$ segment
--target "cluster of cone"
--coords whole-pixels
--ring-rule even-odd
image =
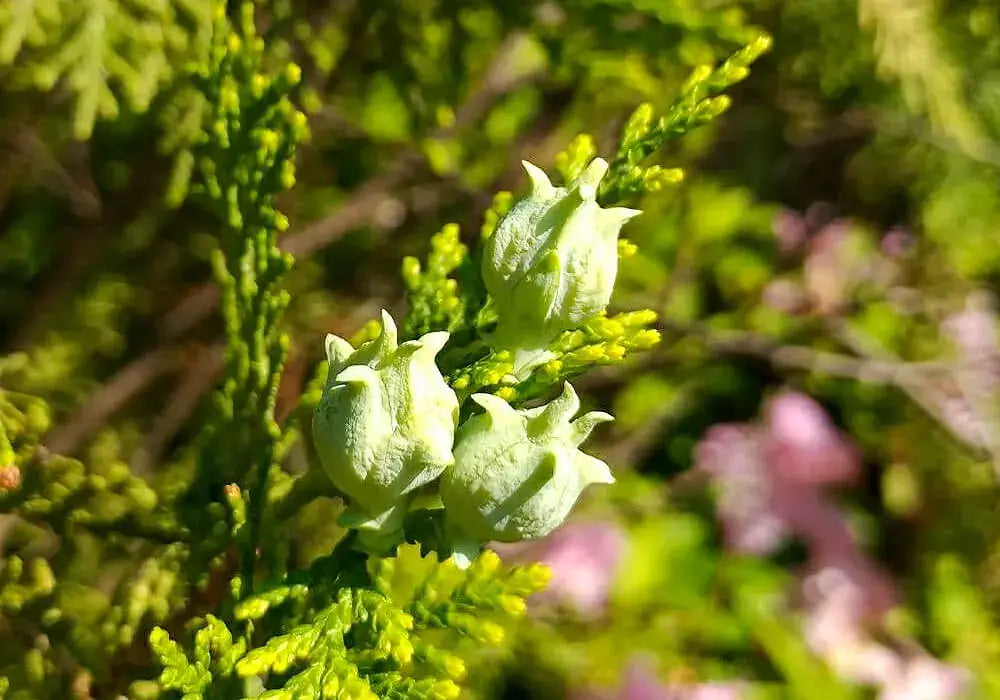
[[[399,345],[394,320],[383,311],[381,335],[355,349],[345,339],[328,335],[326,347],[330,373],[314,418],[314,436],[322,465],[336,487],[351,500],[342,522],[359,530],[367,547],[383,549],[401,541],[404,518],[417,488],[438,480],[449,547],[460,561],[470,559],[484,542],[513,542],[545,536],[561,524],[587,485],[614,481],[607,464],[578,450],[596,425],[613,419],[607,413],[591,412],[574,419],[581,406],[572,385],[566,383],[560,396],[543,406],[520,411],[494,395],[474,394],[470,398],[484,410],[458,426],[459,400],[436,367],[435,357],[448,341],[448,333],[436,331]],[[522,371],[543,359],[545,346],[560,332],[574,327],[606,309],[617,272],[617,240],[621,225],[638,211],[601,208],[596,202],[597,187],[609,166],[597,159],[566,189],[553,187],[542,171],[526,163],[533,191],[511,208],[485,245],[482,275],[498,312],[498,327],[491,341],[495,348],[520,353]]]

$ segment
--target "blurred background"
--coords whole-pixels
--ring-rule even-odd
[[[655,153],[653,162],[685,171],[683,180],[646,197],[623,233],[638,249],[621,262],[614,309],[653,308],[663,340],[655,350],[580,379],[579,392],[618,417],[588,445],[616,472],[615,486],[588,491],[568,525],[547,540],[499,549],[506,559],[547,561],[555,578],[502,650],[482,656],[470,672],[477,698],[785,698],[1000,698],[1000,366],[995,289],[1000,273],[1000,14],[996,0],[384,0],[267,0],[256,4],[273,58],[300,63],[312,138],[300,151],[298,182],[281,203],[292,224],[281,245],[295,255],[287,328],[292,344],[277,411],[287,417],[320,359],[324,333],[352,336],[383,307],[405,314],[402,256],[426,256],[431,235],[452,221],[472,245],[495,191],[523,189],[522,157],[551,171],[556,156],[581,131],[593,135],[600,155],[612,154],[625,118],[643,101],[665,113],[695,66],[717,62],[765,32],[775,44],[736,88],[727,114]],[[0,5],[0,404],[28,394],[47,403],[32,425],[50,452],[77,457],[97,474],[126,466],[158,490],[187,466],[220,367],[221,326],[208,258],[215,244],[212,217],[183,196],[185,178],[174,158],[194,128],[177,77],[202,40],[208,22],[198,0],[111,4],[53,0]],[[0,518],[0,551],[65,559],[65,577],[113,582],[117,553],[84,536],[69,549],[9,518]],[[295,518],[297,560],[304,564],[330,548],[338,503],[322,498]]]

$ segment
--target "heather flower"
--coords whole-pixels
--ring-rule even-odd
[[[900,258],[904,256],[912,250],[915,243],[914,236],[908,231],[902,228],[895,227],[886,231],[880,242],[880,246],[882,253],[892,258]]]
[[[999,354],[997,317],[993,298],[985,292],[969,295],[964,309],[948,317],[942,325],[947,336],[952,340],[963,355],[970,358],[995,356]]]
[[[632,659],[627,666],[620,687],[603,691],[592,689],[578,690],[572,694],[573,700],[738,700],[744,696],[742,683],[736,682],[684,683],[667,683],[660,680],[651,669],[651,661],[640,656]]]
[[[500,553],[528,561],[537,561],[549,567],[552,577],[546,590],[532,598],[533,603],[544,605],[562,605],[571,608],[584,617],[595,617],[604,611],[627,543],[625,533],[615,524],[602,522],[567,523],[546,538],[533,542],[499,546]]]
[[[965,670],[945,664],[932,658],[921,650],[904,652],[876,641],[871,635],[870,629],[891,605],[891,584],[888,578],[863,563],[859,571],[825,567],[805,579],[806,609],[805,630],[807,642],[843,678],[879,689],[879,700],[947,700],[961,696],[968,684],[968,674]]]
[[[805,287],[815,309],[822,314],[834,314],[849,300],[857,284],[861,271],[862,260],[853,244],[850,227],[846,221],[835,221],[822,229],[810,239],[807,253],[803,265],[803,277]]]
[[[922,652],[906,655],[873,639],[871,631],[896,603],[897,595],[893,581],[859,547],[842,512],[823,492],[824,487],[853,481],[859,474],[859,457],[854,447],[838,432],[820,406],[803,393],[783,392],[768,402],[763,422],[755,425],[718,425],[709,430],[697,451],[697,468],[708,474],[719,488],[717,511],[730,549],[763,555],[774,552],[786,538],[797,536],[808,548],[808,565],[802,581],[805,638],[810,647],[843,678],[879,689],[881,700],[900,700],[911,697],[940,700],[956,697],[964,687],[965,671],[935,661]]]
[[[923,653],[919,653],[903,662],[901,672],[883,685],[879,700],[947,700],[951,698],[963,697],[969,686],[969,674],[966,670],[943,663]]]
[[[792,482],[810,484],[839,484],[855,480],[859,473],[859,458],[856,450],[835,428],[822,408],[808,396],[794,392],[784,392],[772,399],[767,405],[765,423],[765,458],[773,471]]]
[[[786,254],[800,250],[807,240],[808,228],[805,218],[795,210],[783,209],[775,217],[772,223],[772,229],[777,240],[779,249]]]
[[[718,487],[717,511],[723,527],[726,544],[732,550],[745,553],[766,554],[774,552],[790,534],[788,527],[772,507],[773,487],[766,473],[757,432],[752,428],[724,423],[711,428],[696,449],[696,464],[698,469],[708,474]]]
[[[761,300],[767,306],[778,311],[789,314],[799,313],[807,308],[808,300],[801,285],[795,281],[788,279],[776,279],[766,284],[761,293]]]
[[[941,412],[951,429],[972,444],[987,447],[995,446],[997,442],[996,432],[1000,427],[1000,414],[996,398],[1000,388],[1000,346],[997,333],[998,327],[994,298],[983,291],[969,296],[963,309],[947,317],[942,324],[942,331],[954,344],[958,352],[960,363],[952,373],[955,390],[941,399]]]

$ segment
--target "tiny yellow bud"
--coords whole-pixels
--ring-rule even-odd
[[[552,571],[548,566],[541,564],[533,564],[526,568],[528,582],[535,590],[540,591],[545,589],[548,585],[552,577]]]
[[[515,595],[505,594],[500,596],[500,602],[501,608],[509,614],[519,616],[525,613],[526,609],[526,605],[524,599]]]
[[[266,77],[258,73],[253,76],[251,84],[254,95],[260,96],[268,86],[268,81]]]
[[[619,337],[623,335],[625,331],[624,324],[617,320],[611,319],[607,319],[601,324],[600,333],[604,338],[611,339]]]
[[[508,402],[512,400],[516,397],[516,391],[513,387],[507,386],[503,386],[498,389],[495,393],[496,396],[503,399]]]
[[[638,252],[638,247],[630,241],[626,239],[620,239],[618,243],[618,251],[620,259],[625,259],[633,256]]]
[[[685,174],[684,170],[680,168],[671,168],[663,171],[660,175],[660,179],[666,183],[675,184],[684,180]]]
[[[262,132],[260,136],[260,143],[263,148],[269,151],[273,151],[277,148],[279,141],[279,136],[277,132],[268,128]]]
[[[543,365],[543,371],[547,374],[552,376],[557,375],[561,371],[563,367],[563,363],[559,360],[552,360]]]
[[[505,635],[504,629],[498,624],[488,621],[483,621],[476,632],[476,636],[482,641],[488,644],[494,645],[498,645],[503,642]]]
[[[232,33],[227,39],[227,47],[229,51],[234,53],[240,50],[242,42],[238,36]]]
[[[633,337],[631,345],[634,347],[641,349],[647,349],[656,345],[660,342],[661,338],[659,331],[652,329],[648,329],[639,332]]]
[[[457,684],[450,680],[443,680],[435,684],[430,696],[436,700],[452,700],[460,696],[461,690]]]
[[[463,679],[466,675],[467,671],[467,667],[463,660],[456,656],[448,654],[443,661],[443,666],[445,671],[452,679],[459,680]]]
[[[239,105],[239,96],[237,91],[232,85],[225,85],[220,92],[220,101],[223,108],[230,111],[235,111]]]
[[[284,189],[291,189],[296,183],[295,171],[294,166],[290,163],[285,163],[287,167],[283,168],[281,175],[281,184]]]
[[[402,665],[406,665],[411,661],[414,652],[412,644],[407,640],[396,645],[393,649],[392,655],[397,662]]]
[[[493,550],[485,549],[476,560],[475,564],[477,571],[485,575],[489,575],[497,571],[501,564],[500,558]]]
[[[411,289],[415,288],[419,282],[421,271],[421,265],[417,258],[410,256],[404,257],[401,270],[403,279]]]
[[[622,314],[619,318],[624,325],[631,327],[636,327],[645,326],[655,322],[658,318],[658,314],[654,311],[650,309],[643,309]]]
[[[440,128],[449,128],[453,126],[455,122],[455,114],[453,109],[447,105],[440,105],[436,111],[436,120]]]
[[[496,370],[489,372],[485,375],[484,379],[487,385],[492,385],[500,383],[503,378],[503,374],[500,372]]]

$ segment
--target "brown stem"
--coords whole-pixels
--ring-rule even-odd
[[[130,465],[133,472],[137,474],[147,471],[160,460],[169,443],[182,428],[190,415],[196,408],[204,396],[211,392],[214,386],[214,381],[223,368],[221,347],[204,349],[192,358],[189,368],[168,401],[142,445],[133,456]]]
[[[143,356],[123,368],[109,381],[89,397],[68,422],[52,431],[47,441],[49,449],[55,454],[72,454],[84,439],[96,430],[114,413],[158,378],[174,369],[180,360],[178,353],[172,349],[160,349]]]

